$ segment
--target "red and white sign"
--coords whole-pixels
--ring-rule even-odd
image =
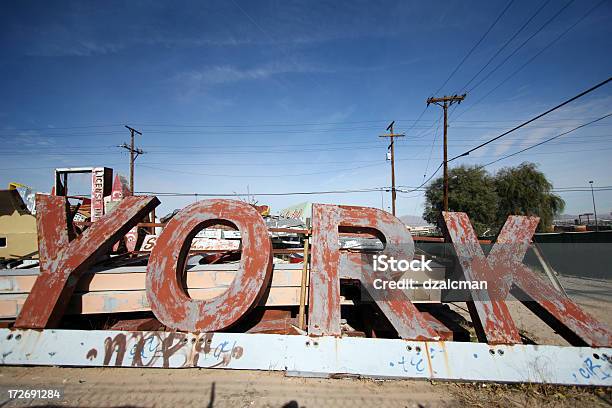
[[[240,246],[240,240],[217,239],[202,237],[195,237],[192,241],[190,249],[193,251],[223,251],[238,250]],[[147,234],[140,248],[140,251],[145,251],[149,252],[153,250],[157,241],[158,237],[157,235]]]

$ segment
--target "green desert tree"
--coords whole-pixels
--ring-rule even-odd
[[[494,178],[495,189],[499,199],[497,209],[497,223],[502,226],[508,215],[532,215],[540,217],[539,231],[548,231],[551,227],[554,216],[562,211],[565,206],[565,202],[551,191],[552,185],[534,163],[525,162],[515,167],[507,167],[498,171]]]
[[[492,177],[482,168],[475,166],[461,166],[449,169],[449,210],[467,213],[477,234],[481,235],[487,231],[493,229],[496,223],[497,211],[497,198]],[[423,216],[426,221],[440,226],[440,216],[443,206],[443,178],[439,177],[429,184],[425,193],[425,208]]]

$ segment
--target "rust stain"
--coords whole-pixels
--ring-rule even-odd
[[[100,255],[108,252],[114,243],[134,226],[147,214],[160,203],[156,197],[147,196],[139,197],[127,197],[119,204],[111,216],[104,216],[79,236],[69,242],[67,227],[67,197],[40,195],[35,197],[37,201],[37,225],[39,237],[40,273],[35,282],[14,325],[17,328],[49,328],[56,327],[64,313],[80,276]]]
[[[340,253],[339,242],[340,229],[351,231],[371,231],[381,238],[385,246],[383,253],[401,259],[412,259],[414,255],[414,243],[404,224],[397,218],[382,210],[366,207],[313,204],[313,238],[312,261],[310,281],[309,318],[308,334],[340,336],[340,276],[359,279],[368,290],[373,287],[373,281],[383,275],[374,273],[371,258],[361,253]],[[439,340],[439,335],[405,295],[398,299],[383,299],[377,294],[373,298],[402,338],[417,340]]]
[[[271,243],[266,226],[260,214],[248,204],[233,200],[205,200],[193,204],[180,211],[167,225],[159,237],[150,257],[147,269],[146,289],[147,297],[152,310],[158,320],[168,327],[176,330],[190,332],[212,332],[230,327],[260,301],[270,280],[272,271],[272,258]],[[208,300],[194,300],[189,298],[183,289],[180,278],[188,255],[189,243],[198,230],[220,222],[232,223],[240,230],[242,242],[242,254],[239,267],[234,279],[225,293]]]
[[[488,281],[488,288],[485,294],[480,291],[471,291],[477,316],[472,317],[479,319],[488,344],[514,344],[522,342],[505,302],[509,293],[521,294],[521,300],[533,311],[550,324],[571,343],[575,345],[608,346],[612,345],[612,335],[608,327],[586,313],[577,305],[557,291],[523,263],[523,259],[539,222],[539,217],[509,216],[488,256],[485,257],[467,215],[463,213],[443,212],[448,233],[451,238],[466,280]],[[554,319],[548,319],[546,315],[552,315]]]

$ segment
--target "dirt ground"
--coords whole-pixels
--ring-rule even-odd
[[[343,380],[315,379],[284,377],[282,373],[269,372],[195,369],[171,370],[160,369],[60,368],[47,367],[25,368],[4,367],[0,383],[17,382],[22,386],[52,385],[65,387],[65,400],[57,405],[104,406],[160,406],[253,407],[323,407],[347,407],[368,406],[393,407],[426,405],[431,406],[441,406],[451,398],[446,387],[435,387],[428,382],[406,381],[379,382],[350,379]]]
[[[1,407],[24,406],[136,407],[176,407],[180,406],[225,407],[280,407],[287,408],[310,407],[337,407],[358,408],[411,407],[506,406],[510,407],[531,405],[537,407],[610,406],[612,398],[609,389],[520,385],[510,386],[490,384],[459,384],[411,380],[378,381],[359,379],[323,379],[286,377],[281,373],[273,372],[197,369],[91,368],[31,367],[1,367],[0,372],[0,389],[17,385],[21,388],[60,387],[65,391],[61,400],[7,401],[6,391],[0,400]]]
[[[354,408],[413,407],[498,406],[507,407],[526,406],[543,407],[612,406],[612,389],[527,385],[459,384],[411,380],[378,381],[359,379],[320,379],[287,377],[277,372],[193,369],[90,368],[37,367],[0,367],[0,407],[21,406],[142,407],[202,406],[207,407],[345,407]],[[588,312],[612,326],[612,282],[608,281],[562,277],[561,280],[568,294]],[[508,302],[518,326],[532,339],[545,344],[568,344],[517,302]],[[61,387],[65,392],[61,400],[8,400],[6,388],[40,388]],[[454,309],[465,315],[465,305],[457,304]]]

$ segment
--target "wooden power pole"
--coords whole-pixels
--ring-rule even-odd
[[[391,176],[392,186],[391,190],[392,204],[392,213],[395,217],[396,213],[396,193],[395,182],[394,159],[394,138],[399,137],[404,137],[404,134],[394,134],[393,128],[394,126],[394,121],[392,121],[386,129],[386,130],[390,132],[389,134],[380,135],[379,137],[390,138],[390,143],[389,147],[391,155]]]
[[[427,105],[432,104],[432,103],[442,107],[444,112],[444,130],[443,153],[443,163],[444,169],[443,180],[444,184],[443,199],[443,210],[448,212],[448,168],[447,145],[447,127],[448,129],[447,114],[448,109],[454,102],[461,103],[465,98],[466,94],[461,95],[446,96],[438,98],[431,97],[427,99]]]
[[[129,126],[125,125],[126,129],[130,130],[131,137],[131,141],[130,145],[124,143],[118,147],[124,148],[130,152],[130,190],[133,196],[134,192],[134,164],[135,160],[139,155],[145,153],[140,149],[135,147],[134,141],[134,137],[135,133],[142,136],[141,132]]]

